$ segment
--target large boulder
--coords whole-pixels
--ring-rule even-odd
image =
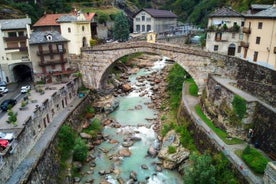
[[[173,130],[167,133],[167,134],[163,139],[163,141],[161,149],[158,155],[159,158],[162,159],[163,165],[164,168],[169,169],[174,169],[177,167],[185,160],[189,157],[190,151],[183,147],[180,142],[180,138],[178,134]],[[171,146],[175,147],[175,152],[173,153],[169,153],[168,148],[169,150],[169,146]]]
[[[121,87],[124,92],[128,92],[133,88],[128,84],[126,83],[121,86]]]

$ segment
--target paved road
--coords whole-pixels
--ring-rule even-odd
[[[182,100],[188,112],[197,124],[202,127],[205,131],[209,138],[214,140],[220,149],[229,160],[229,161],[233,163],[234,165],[247,180],[249,183],[256,184],[262,184],[263,182],[262,178],[254,174],[247,166],[234,152],[236,150],[242,149],[246,147],[247,143],[236,145],[228,145],[223,142],[216,134],[216,133],[211,130],[200,118],[196,113],[195,110],[195,105],[199,103],[199,99],[188,94],[188,88],[185,89],[185,85],[184,83],[183,88]],[[227,81],[220,81],[223,82],[229,82]],[[248,97],[249,99],[249,94]]]

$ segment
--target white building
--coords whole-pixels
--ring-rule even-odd
[[[214,11],[214,12],[209,15],[207,32],[206,43],[206,50],[212,52],[217,52],[221,54],[237,56],[241,56],[241,48],[240,44],[243,38],[242,37],[242,28],[244,25],[244,17],[239,13],[231,9],[231,8],[224,7]]]
[[[177,25],[177,16],[173,13],[171,11],[163,10],[152,9],[144,8],[139,11],[134,15],[133,22],[133,29],[134,33],[145,33],[151,31],[158,33],[170,32],[174,30],[174,29]]]
[[[0,75],[1,81],[12,82],[20,81],[30,79],[32,75],[32,65],[29,59],[29,55],[27,47],[28,46],[27,42],[27,38],[28,38],[30,34],[30,30],[31,18],[23,18],[21,19],[6,19],[0,20]]]

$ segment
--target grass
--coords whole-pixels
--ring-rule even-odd
[[[189,85],[189,94],[192,96],[196,96],[197,98],[198,94],[198,88],[196,84],[192,78],[188,78],[190,79],[186,79],[185,82],[187,82]]]
[[[104,8],[97,8],[89,7],[91,8],[86,7],[82,9],[84,13],[85,12],[95,12],[97,14],[108,14],[108,15],[112,14],[116,14],[120,12],[120,10],[116,8],[112,7]]]
[[[243,143],[243,141],[239,139],[235,138],[230,139],[226,138],[228,137],[226,132],[216,127],[215,126],[212,121],[208,119],[202,111],[199,105],[196,105],[195,108],[196,113],[198,114],[202,121],[203,120],[209,127],[209,128],[213,130],[226,144],[239,144]]]

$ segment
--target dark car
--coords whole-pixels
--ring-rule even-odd
[[[1,103],[0,108],[3,110],[1,111],[6,111],[10,108],[14,106],[16,104],[16,100],[12,99],[7,99],[5,100]]]

